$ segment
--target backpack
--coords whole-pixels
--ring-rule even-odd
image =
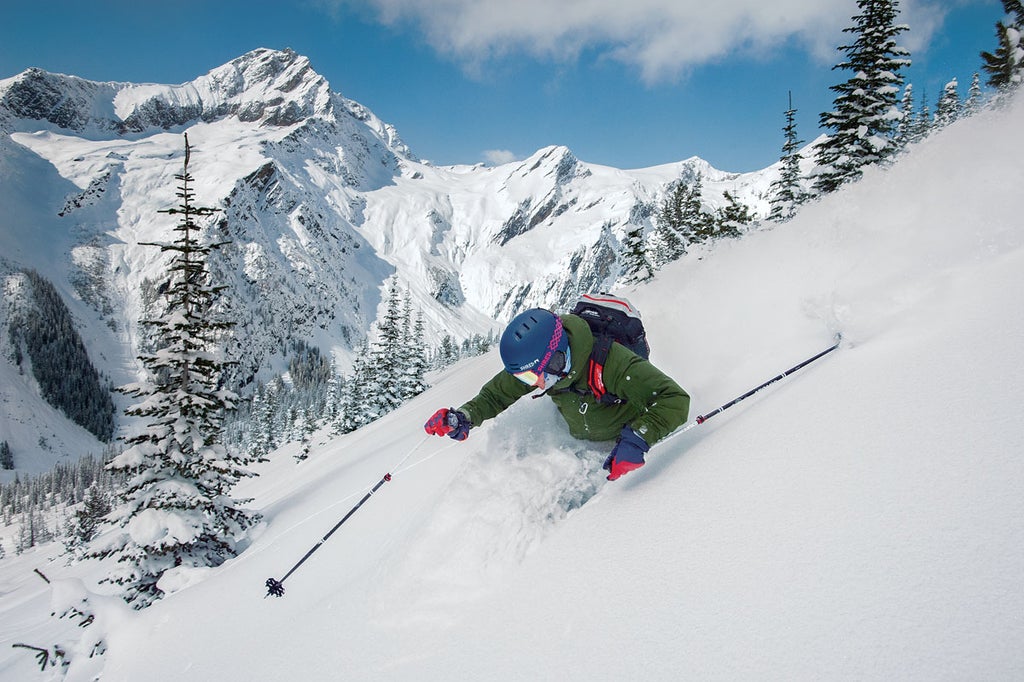
[[[639,311],[626,298],[604,293],[582,295],[569,313],[580,317],[588,323],[594,337],[594,346],[587,365],[587,380],[589,389],[600,403],[610,405],[621,403],[625,400],[607,392],[603,382],[603,369],[613,343],[619,343],[644,359],[649,359],[650,349]]]

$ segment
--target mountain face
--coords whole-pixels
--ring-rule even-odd
[[[258,50],[235,60],[189,83],[177,86],[97,83],[70,76],[48,73],[39,69],[31,69],[1,84],[4,110],[11,118],[50,123],[61,129],[85,135],[144,133],[154,128],[168,128],[199,122],[211,122],[234,116],[241,122],[263,125],[288,126],[315,116],[331,117],[336,102],[326,81],[313,71],[308,61],[289,50],[281,52]]]
[[[394,130],[365,107],[334,92],[305,58],[291,51],[259,49],[181,85],[99,83],[33,69],[0,82],[0,266],[4,281],[30,268],[51,282],[67,303],[92,361],[114,385],[129,381],[140,369],[134,358],[145,341],[138,323],[154,304],[167,257],[145,242],[170,241],[175,220],[159,212],[177,204],[175,173],[181,173],[185,131],[193,147],[190,166],[198,205],[221,209],[208,228],[212,239],[230,241],[211,262],[211,270],[228,287],[225,305],[238,326],[229,353],[239,363],[235,383],[241,386],[282,366],[291,341],[299,339],[332,353],[343,370],[375,320],[384,282],[395,276],[425,317],[429,340],[491,332],[526,305],[563,307],[580,292],[614,287],[620,274],[619,255],[624,234],[633,225],[652,226],[656,205],[670,181],[704,175],[705,201],[715,206],[726,189],[764,215],[764,194],[776,171],[739,175],[720,172],[698,158],[649,169],[626,171],[581,162],[566,147],[545,147],[526,160],[496,167],[472,166],[437,167],[417,159]],[[40,424],[6,413],[1,439],[31,450]],[[0,335],[0,364],[9,363],[14,351],[7,333]],[[8,391],[37,391],[27,379]],[[10,320],[0,305],[0,326]]]

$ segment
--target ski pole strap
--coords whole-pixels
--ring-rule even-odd
[[[773,378],[767,381],[725,404],[706,414],[696,417],[696,423],[701,424],[716,415],[722,412],[736,404],[752,396],[767,387],[781,380],[838,348],[841,342],[837,341],[834,345],[794,366]]]

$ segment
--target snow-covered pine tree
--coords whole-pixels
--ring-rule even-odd
[[[911,127],[911,142],[918,142],[924,139],[930,135],[933,129],[934,125],[930,107],[927,100],[927,94],[923,93],[921,99],[920,107]]]
[[[958,80],[954,78],[944,86],[943,92],[938,101],[936,110],[935,121],[935,127],[940,128],[944,127],[954,122],[961,116],[962,110],[962,106],[958,90]]]
[[[326,423],[335,424],[339,419],[343,393],[345,389],[345,384],[346,380],[344,376],[336,372],[332,372],[332,376],[328,386],[325,410],[323,417]]]
[[[968,96],[964,103],[963,110],[963,115],[968,117],[974,115],[981,109],[983,102],[983,93],[980,84],[980,74],[976,72],[972,75],[972,80],[968,92]]]
[[[340,433],[349,433],[372,421],[375,416],[371,413],[372,407],[371,403],[372,399],[369,383],[370,348],[368,343],[364,343],[355,355],[350,375],[346,377],[342,393],[337,428]]]
[[[689,196],[689,188],[681,179],[670,184],[656,214],[655,229],[650,241],[650,257],[655,268],[659,269],[666,264],[680,258],[686,252],[686,243],[680,231],[684,223],[685,206]]]
[[[424,341],[424,324],[422,313],[418,313],[414,323],[410,293],[406,291],[402,297],[394,280],[388,287],[384,309],[377,323],[376,339],[371,343],[367,342],[355,355],[350,375],[341,378],[338,388],[338,409],[335,421],[337,431],[341,433],[351,432],[375,420],[393,410],[428,387],[424,376],[429,366]],[[457,356],[453,341],[449,338],[449,351]]]
[[[749,207],[740,201],[729,191],[724,191],[723,196],[726,203],[716,211],[714,219],[714,238],[738,238],[747,230],[754,221],[754,217]]]
[[[899,105],[901,117],[895,129],[893,141],[895,150],[900,151],[904,150],[913,140],[915,123],[913,85],[909,83],[904,87],[904,92]]]
[[[679,230],[685,245],[701,243],[715,236],[716,228],[714,216],[703,209],[703,176],[698,174],[688,189],[682,202],[682,224]]]
[[[96,535],[104,518],[112,509],[110,495],[100,490],[99,485],[91,485],[85,495],[81,509],[77,510],[67,521],[64,536],[64,547],[75,556],[80,556],[89,543]]]
[[[254,392],[250,405],[250,413],[249,440],[251,451],[255,457],[262,457],[266,455],[279,444],[280,429],[276,420],[278,393],[272,390],[270,386],[259,382]]]
[[[378,417],[390,412],[402,404],[402,378],[404,359],[402,341],[404,328],[400,296],[397,281],[392,280],[387,291],[387,298],[382,316],[377,325],[377,337],[373,344],[372,356],[374,369],[373,395],[376,403]]]
[[[148,421],[141,433],[124,439],[130,447],[110,461],[110,468],[126,472],[128,479],[109,518],[115,527],[101,534],[91,543],[88,555],[95,558],[115,557],[119,566],[105,581],[123,585],[125,600],[141,609],[162,596],[159,580],[170,569],[219,565],[236,554],[238,544],[260,517],[241,506],[247,501],[231,499],[229,492],[240,479],[254,474],[244,468],[250,459],[230,451],[219,442],[222,414],[233,407],[237,396],[219,385],[226,363],[220,359],[217,342],[232,324],[218,318],[214,305],[221,288],[211,283],[206,259],[219,244],[203,244],[198,221],[217,210],[195,206],[189,164],[191,149],[186,135],[184,162],[177,194],[181,201],[177,208],[161,212],[180,216],[173,242],[149,244],[173,255],[161,290],[166,304],[164,313],[142,322],[153,331],[156,349],[139,357],[149,376],[120,389],[139,400],[125,412]]]
[[[792,218],[797,211],[798,207],[807,201],[809,197],[801,182],[801,173],[800,164],[804,157],[798,152],[803,140],[798,139],[795,118],[796,110],[792,105],[792,93],[789,92],[789,107],[785,113],[786,124],[783,129],[785,142],[782,147],[780,177],[770,185],[769,192],[771,197],[769,219],[774,222],[783,222]]]
[[[1024,82],[1024,2],[1020,0],[1002,0],[1005,18],[996,23],[997,49],[993,52],[982,51],[981,55],[983,62],[982,68],[988,75],[988,85],[1003,92],[1014,89]]]
[[[653,279],[654,267],[648,254],[647,247],[644,242],[644,225],[634,225],[629,227],[625,235],[622,246],[622,257],[623,281],[627,283],[642,283]]]
[[[403,354],[403,363],[401,381],[401,398],[404,402],[420,394],[429,387],[425,377],[428,367],[425,345],[425,325],[422,312],[417,312],[413,323],[411,296],[408,290],[404,294],[403,313],[403,319],[405,327],[402,338]]]
[[[458,346],[454,338],[450,334],[446,334],[442,339],[435,359],[434,366],[440,368],[445,368],[450,366],[459,360],[459,351]]]
[[[896,44],[896,37],[909,27],[895,23],[898,12],[898,0],[858,0],[859,13],[853,17],[854,25],[843,30],[856,36],[852,44],[839,46],[848,58],[833,68],[851,71],[850,79],[829,88],[836,93],[834,109],[820,114],[820,125],[834,132],[818,148],[816,160],[820,168],[815,177],[815,190],[822,194],[832,192],[843,184],[858,179],[864,166],[884,160],[894,152],[893,133],[900,116],[896,99],[903,81],[899,70],[910,65],[909,52]]]

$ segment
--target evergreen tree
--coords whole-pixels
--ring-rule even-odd
[[[649,281],[653,278],[654,268],[650,260],[644,240],[644,228],[641,224],[630,227],[625,236],[622,249],[623,273],[623,280],[627,283],[640,283]]]
[[[781,222],[791,219],[795,214],[799,206],[806,202],[809,197],[802,185],[800,164],[803,158],[799,151],[802,140],[798,139],[795,118],[796,110],[792,105],[792,95],[790,91],[789,96],[789,107],[785,113],[786,124],[783,129],[785,141],[782,148],[780,177],[771,184],[769,191],[771,197],[769,220]]]
[[[956,121],[961,115],[962,106],[958,91],[958,83],[956,78],[946,84],[937,104],[935,119],[935,127],[940,128],[944,127]]]
[[[0,443],[0,469],[7,470],[11,470],[14,468],[13,455],[9,444],[6,440],[1,442]]]
[[[983,95],[980,84],[980,74],[975,72],[972,77],[972,81],[968,92],[968,96],[964,104],[963,111],[963,116],[971,116],[975,114],[980,110],[983,100]]]
[[[339,400],[340,407],[336,426],[341,433],[351,432],[394,410],[404,402],[427,389],[425,375],[428,367],[424,339],[424,324],[421,312],[412,322],[412,308],[410,295],[407,290],[404,297],[400,297],[397,281],[389,285],[384,311],[376,324],[377,332],[374,342],[363,347],[354,360],[350,378],[344,378]]]
[[[428,364],[425,347],[425,325],[422,312],[418,312],[414,322],[403,340],[405,346],[402,391],[402,402],[406,401],[424,392],[428,387],[425,376],[428,369]],[[411,315],[411,300],[407,291],[406,296],[406,310],[403,316],[407,321]]]
[[[275,416],[276,412],[275,406],[277,394],[270,391],[268,386],[259,381],[252,398],[250,408],[250,431],[253,437],[250,441],[252,453],[256,457],[264,457],[279,444],[278,439],[279,433]]]
[[[150,244],[172,254],[167,279],[161,288],[167,306],[164,313],[143,322],[153,333],[156,349],[139,357],[150,377],[120,390],[140,400],[125,413],[148,420],[144,431],[125,440],[130,447],[112,460],[109,467],[126,473],[128,481],[110,518],[119,528],[98,537],[91,546],[90,557],[116,557],[121,568],[105,580],[125,586],[125,599],[141,609],[162,595],[157,581],[171,568],[216,566],[234,555],[247,530],[258,521],[258,515],[239,506],[246,501],[229,498],[229,491],[241,478],[252,475],[244,467],[248,460],[228,450],[218,440],[224,411],[233,408],[236,395],[218,386],[226,365],[215,348],[219,337],[232,326],[215,315],[215,302],[222,287],[211,285],[206,263],[210,252],[222,244],[202,244],[197,219],[211,215],[216,209],[195,206],[189,164],[191,149],[186,135],[183,172],[177,176],[179,207],[162,212],[181,216],[173,242]]]
[[[900,116],[896,98],[903,80],[899,69],[910,65],[909,52],[896,44],[896,37],[909,27],[895,24],[898,13],[898,0],[858,0],[859,13],[853,17],[854,25],[843,30],[856,36],[852,44],[839,47],[848,58],[833,68],[852,72],[849,80],[829,88],[837,94],[833,110],[820,114],[820,125],[835,132],[818,148],[816,160],[820,167],[815,183],[815,189],[822,194],[832,192],[844,183],[858,179],[864,166],[884,160],[894,152],[893,133]]]
[[[338,429],[341,433],[348,433],[356,430],[376,418],[372,410],[370,385],[370,350],[369,343],[365,343],[356,354],[350,374],[345,381],[345,389],[342,394],[340,414]]]
[[[723,196],[727,203],[716,212],[714,223],[715,227],[714,238],[739,238],[755,220],[749,207],[738,200],[732,193],[725,191]]]
[[[894,148],[899,151],[903,150],[913,141],[915,126],[913,84],[907,84],[900,102],[900,119],[896,127],[894,135]]]
[[[450,334],[446,334],[442,339],[435,362],[436,366],[443,368],[448,367],[458,361],[459,357],[459,350],[454,338]]]
[[[328,388],[326,406],[323,417],[330,423],[336,423],[340,415],[340,411],[342,398],[345,388],[345,377],[332,371],[332,377]]]
[[[983,51],[981,55],[983,62],[982,68],[988,75],[988,85],[1004,92],[1018,87],[1024,79],[1024,3],[1020,0],[1002,0],[1005,18],[996,23],[997,47],[994,52]]]
[[[684,245],[701,243],[715,236],[716,227],[714,216],[703,209],[703,176],[699,174],[685,192],[681,206],[681,222],[680,233],[684,241]]]
[[[381,416],[397,408],[402,402],[402,391],[403,355],[402,340],[404,325],[397,281],[393,280],[388,288],[387,299],[382,317],[377,324],[377,338],[373,345],[372,358],[374,381],[372,394],[375,402],[377,415]]]
[[[933,121],[930,108],[927,101],[927,95],[923,94],[921,100],[920,108],[912,126],[911,137],[911,142],[918,142],[924,139],[931,134],[933,127]]]
[[[74,555],[78,556],[96,535],[105,516],[113,510],[109,496],[96,485],[89,487],[82,506],[68,521],[65,532],[65,548]]]
[[[680,231],[684,224],[686,206],[690,192],[689,187],[681,181],[676,181],[670,185],[660,205],[655,222],[655,229],[651,239],[651,248],[650,253],[653,264],[657,270],[668,263],[678,259],[685,253],[686,243]]]

